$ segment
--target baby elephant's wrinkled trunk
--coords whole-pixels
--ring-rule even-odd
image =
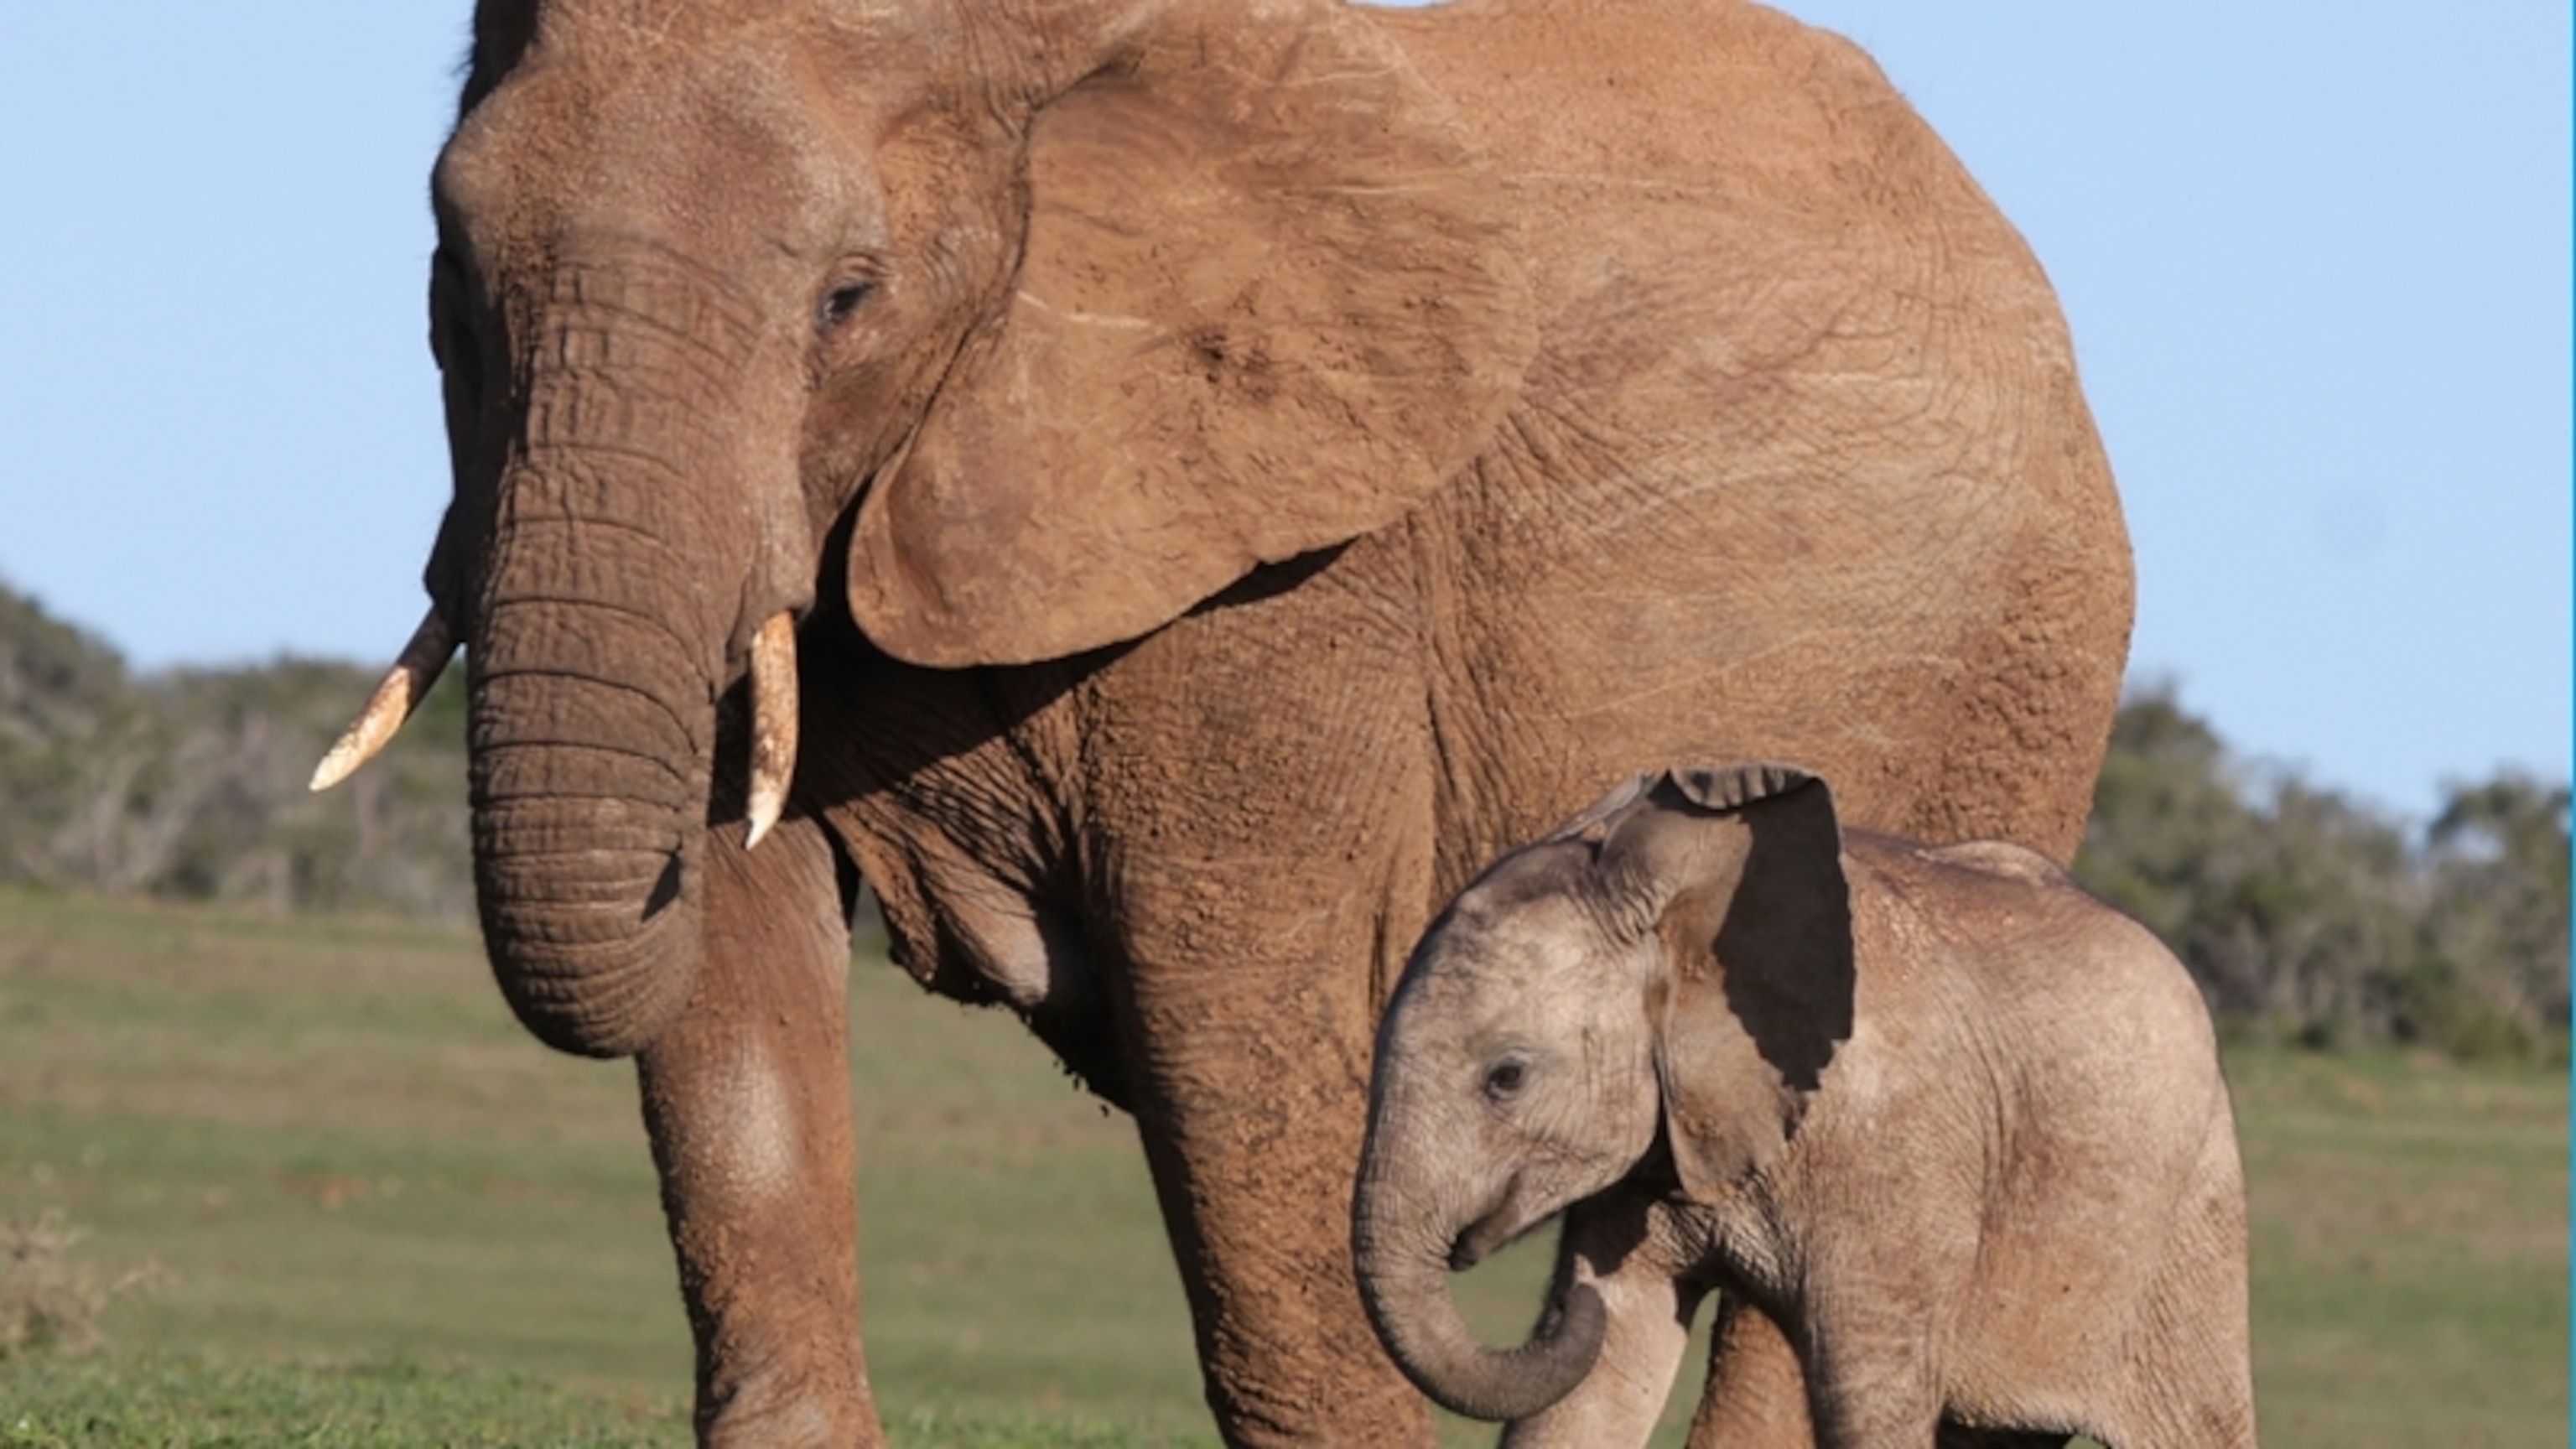
[[[1548,1310],[1530,1341],[1509,1351],[1487,1347],[1469,1329],[1448,1288],[1453,1252],[1461,1236],[1491,1205],[1458,1210],[1451,1194],[1433,1190],[1420,1155],[1407,1153],[1403,1133],[1387,1131],[1383,1111],[1372,1126],[1354,1207],[1354,1251],[1359,1287],[1372,1323],[1396,1363],[1423,1393],[1454,1413],[1486,1421],[1511,1421],[1533,1416],[1565,1397],[1588,1375],[1599,1358],[1606,1330],[1606,1313],[1598,1295],[1587,1285],[1574,1284]]]

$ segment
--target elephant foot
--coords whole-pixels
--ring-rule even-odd
[[[705,1449],[882,1449],[886,1443],[866,1381],[836,1386],[828,1393],[820,1385],[762,1382],[756,1374],[730,1391],[711,1395],[702,1388],[696,1418],[697,1441]]]

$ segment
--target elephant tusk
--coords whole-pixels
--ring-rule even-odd
[[[750,663],[752,723],[751,769],[745,849],[756,847],[781,817],[797,763],[799,710],[795,623],[792,613],[782,612],[767,620],[753,640]]]
[[[427,615],[362,712],[320,761],[309,783],[310,791],[321,792],[345,780],[385,747],[436,682],[456,648],[453,634],[433,607]]]

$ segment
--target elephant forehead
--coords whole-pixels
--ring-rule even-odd
[[[441,200],[467,221],[477,251],[485,255],[553,254],[575,238],[597,235],[666,246],[735,272],[778,258],[815,260],[841,250],[883,244],[884,198],[868,153],[885,109],[858,95],[834,95],[825,106],[812,46],[784,27],[729,36],[703,47],[587,47],[542,42],[500,88],[461,123],[439,160],[433,184]]]
[[[1456,908],[1461,915],[1487,920],[1498,920],[1543,903],[1579,900],[1591,886],[1595,871],[1593,845],[1582,840],[1546,841],[1507,853],[1461,893]]]
[[[920,71],[937,55],[954,51],[962,40],[954,7],[882,0],[731,0],[721,4],[691,4],[681,0],[548,0],[539,15],[531,49],[537,58],[569,58],[613,65],[630,70],[684,66],[694,59],[765,43],[764,59],[792,48],[871,46],[888,69]]]
[[[1438,929],[1425,953],[1429,974],[1452,984],[1446,987],[1483,1014],[1507,1014],[1525,1004],[1584,989],[1587,980],[1605,970],[1605,948],[1596,917],[1570,893],[1557,892],[1482,897],[1471,891]]]

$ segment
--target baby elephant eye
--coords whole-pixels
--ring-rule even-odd
[[[1497,1100],[1507,1099],[1517,1094],[1523,1087],[1526,1077],[1526,1065],[1518,1059],[1506,1059],[1489,1068],[1484,1081],[1484,1091],[1488,1097]]]

